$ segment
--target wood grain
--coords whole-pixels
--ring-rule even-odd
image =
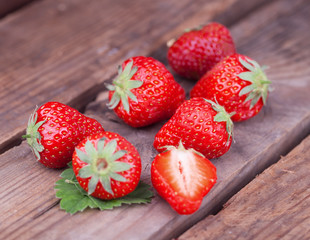
[[[58,100],[69,104],[80,109],[95,97],[98,92],[103,90],[102,82],[115,74],[116,67],[122,59],[135,54],[145,54],[152,52],[176,33],[181,33],[185,27],[199,25],[201,20],[207,21],[220,12],[225,12],[237,0],[211,1],[203,4],[177,1],[159,2],[151,1],[148,7],[142,7],[139,2],[129,6],[134,12],[125,9],[126,5],[120,8],[118,4],[111,5],[104,13],[100,11],[110,1],[92,1],[90,5],[85,8],[81,1],[48,1],[40,2],[20,12],[8,17],[0,23],[0,33],[6,34],[6,38],[0,38],[0,46],[2,54],[0,60],[1,73],[0,77],[1,87],[0,91],[1,119],[1,131],[0,144],[3,152],[12,146],[21,135],[24,130],[27,119],[34,106],[49,100]],[[1,155],[1,162],[0,175],[5,179],[1,189],[1,201],[0,232],[1,238],[12,239],[21,237],[31,239],[56,223],[42,220],[46,218],[58,222],[70,220],[69,216],[54,206],[58,201],[54,196],[53,184],[58,178],[60,171],[49,170],[36,163],[28,147],[25,142]],[[59,238],[61,233],[68,234],[68,229],[47,234],[53,238]],[[129,212],[133,219],[141,216],[142,206],[137,208],[141,213]],[[84,216],[88,218],[101,212],[88,211]],[[111,212],[111,218],[126,210],[122,209]],[[149,174],[144,170],[144,179],[149,182]],[[144,155],[153,152],[151,148],[143,150]],[[189,16],[193,17],[183,25],[182,21]],[[253,7],[260,1],[252,1]],[[162,15],[162,19],[158,19],[158,14]],[[110,28],[117,25],[117,30]],[[144,19],[143,23],[136,19]],[[153,231],[158,230],[159,224]],[[93,233],[86,231],[88,235]]]
[[[0,38],[0,132],[0,153],[20,143],[20,138],[25,130],[28,117],[35,107],[51,100],[59,101],[82,110],[104,87],[102,83],[113,76],[117,67],[122,61],[130,56],[139,55],[147,55],[170,38],[162,38],[173,33],[172,29],[179,25],[183,30],[182,22],[196,13],[207,9],[207,15],[200,14],[206,22],[239,0],[183,1],[172,0],[166,1],[137,0],[132,1],[91,0],[86,4],[84,0],[47,0],[37,2],[17,13],[9,15],[0,22],[0,36],[6,36]],[[248,7],[254,7],[260,1],[256,0]]]
[[[22,7],[24,7],[31,2],[35,0],[8,0],[10,1],[4,0],[0,0],[0,18],[1,18],[8,14],[13,12],[14,11],[18,10]]]
[[[227,154],[213,161],[218,170],[218,182],[205,199],[200,210],[195,214],[188,216],[177,215],[166,202],[156,195],[151,204],[138,206],[125,207],[103,212],[92,210],[71,216],[60,210],[54,195],[53,184],[58,178],[60,172],[44,168],[39,163],[35,164],[34,159],[25,143],[6,152],[0,156],[0,174],[4,180],[0,188],[0,212],[4,212],[0,217],[0,238],[7,239],[22,238],[27,239],[169,239],[176,237],[194,224],[219,208],[229,198],[260,172],[288,151],[309,133],[310,125],[309,67],[309,35],[308,27],[310,6],[308,1],[299,0],[295,1],[282,0],[272,2],[249,15],[231,27],[239,51],[271,67],[267,74],[273,82],[275,90],[269,95],[268,104],[258,116],[244,123],[236,124],[235,129],[236,142]],[[98,83],[93,85],[96,93],[102,90],[100,80],[109,78],[115,74],[115,66],[110,66],[105,57],[92,57],[92,50],[88,51],[81,47],[69,57],[58,65],[51,58],[41,59],[43,71],[40,76],[44,78],[46,70],[47,76],[53,76],[52,72],[56,69],[62,80],[55,80],[56,87],[62,81],[66,89],[50,93],[45,88],[46,97],[34,90],[33,96],[27,96],[22,100],[32,99],[32,104],[54,96],[56,101],[60,99],[81,104],[81,92],[86,93],[86,82],[79,74],[85,75],[78,68],[83,60],[86,67],[99,60],[106,64],[103,70],[97,65],[91,69],[84,67],[85,74],[94,73],[92,80]],[[86,114],[99,120],[106,130],[118,132],[132,142],[141,153],[143,170],[142,179],[150,183],[150,163],[157,152],[152,148],[153,138],[164,122],[146,128],[138,129],[131,128],[118,119],[115,114],[106,108],[107,92],[103,91],[95,101],[87,106]],[[157,56],[164,56],[163,42],[171,37],[169,32],[176,33],[184,26],[205,17],[204,11],[210,3],[204,3],[196,9],[197,13],[191,16],[185,14],[186,21],[181,24],[175,22],[163,30],[160,26],[151,37],[140,41],[145,32],[141,31],[135,42],[128,45],[133,48],[133,52],[127,53],[127,46],[108,59],[115,62],[132,54],[149,52]],[[189,91],[193,83],[177,77],[177,80]],[[117,43],[125,39],[112,40],[117,36],[110,31],[110,43]],[[26,71],[28,82],[37,73],[33,70]],[[79,87],[73,86],[66,90],[67,85],[79,79]],[[63,75],[72,78],[67,84]],[[24,113],[30,110],[30,102],[28,110],[19,110]],[[153,19],[155,27],[160,23]],[[129,32],[123,26],[125,33],[131,36]],[[68,36],[70,44],[74,44],[73,40]],[[59,41],[52,38],[50,44]],[[86,43],[86,36],[80,43]],[[182,9],[187,13],[187,5]],[[102,51],[107,54],[109,48]],[[80,58],[73,62],[75,56]],[[52,4],[47,0],[43,3]],[[80,37],[76,32],[75,37]],[[73,9],[79,9],[78,5]]]
[[[215,216],[210,216],[199,223],[178,238],[179,240],[218,239],[288,239],[310,239],[310,192],[309,188],[310,184],[310,135],[297,147],[285,157],[262,173],[225,204],[225,208]]]

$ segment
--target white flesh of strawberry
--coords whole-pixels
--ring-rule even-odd
[[[190,151],[174,149],[171,151],[170,160],[166,162],[168,163],[167,173],[170,177],[170,182],[174,190],[185,197],[192,199],[201,198],[202,193],[207,187],[210,180],[207,175],[208,170],[203,158],[194,153]]]

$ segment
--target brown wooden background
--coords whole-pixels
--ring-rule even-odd
[[[2,181],[0,189],[0,239],[169,239],[178,237],[182,239],[293,239],[309,239],[310,194],[309,189],[309,150],[310,114],[310,2],[306,0],[252,0],[200,0],[194,1],[162,0],[154,1],[148,0],[120,1],[98,0],[72,0],[8,1],[0,0],[0,91],[0,174]],[[167,203],[156,195],[151,204],[140,206],[126,206],[106,212],[91,210],[71,216],[60,210],[53,187],[62,170],[48,170],[36,162],[26,143],[21,140],[29,115],[36,106],[52,100],[63,102],[99,120],[106,130],[118,132],[132,142],[141,153],[143,168],[142,179],[150,184],[150,164],[156,153],[152,146],[154,136],[164,122],[143,129],[134,129],[127,126],[106,108],[107,94],[103,82],[112,80],[116,73],[117,66],[130,56],[143,55],[155,57],[168,66],[166,58],[166,41],[181,34],[183,30],[210,21],[219,21],[227,26],[231,31],[239,52],[247,55],[262,64],[270,66],[266,73],[273,83],[274,90],[270,95],[267,105],[259,115],[247,122],[235,124],[235,141],[227,155],[213,161],[218,170],[218,182],[205,199],[200,210],[191,216],[181,216],[172,211]],[[175,75],[176,79],[188,92],[194,84]],[[273,167],[267,168],[289,152],[292,152]],[[254,180],[254,176],[269,168]],[[302,144],[292,151],[304,138]]]

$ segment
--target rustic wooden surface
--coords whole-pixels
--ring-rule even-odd
[[[157,1],[147,0],[147,4],[142,0],[116,2],[111,0],[92,0],[87,3],[82,0],[42,0],[24,9],[18,13],[9,15],[0,21],[0,36],[6,36],[0,38],[0,50],[1,54],[0,63],[0,80],[1,84],[0,93],[1,100],[0,127],[1,132],[0,141],[0,152],[3,152],[20,142],[20,138],[25,129],[25,120],[33,110],[35,105],[41,105],[50,100],[54,100],[69,104],[81,110],[101,91],[105,89],[102,83],[115,74],[115,69],[122,61],[130,56],[139,55],[146,55],[152,52],[176,34],[176,28],[181,32],[184,28],[195,26],[203,22],[207,22],[219,13],[223,13],[229,6],[241,0],[213,0],[206,2],[202,0],[193,1],[179,1],[175,0],[163,1]],[[246,10],[255,7],[261,1],[255,0],[243,10],[234,14],[242,14]],[[197,15],[189,25],[182,24],[184,20]],[[230,16],[233,20],[234,15]]]
[[[0,0],[0,18],[17,10],[22,7],[24,7],[31,2],[35,0]]]
[[[310,88],[309,27],[309,0],[252,1],[233,0],[211,1],[149,1],[147,5],[141,0],[127,2],[121,1],[122,5],[109,1],[90,1],[87,5],[81,0],[44,0],[30,6],[0,21],[0,35],[5,37],[0,39],[0,97],[0,120],[1,136],[0,175],[3,180],[0,191],[0,239],[102,239],[168,239],[179,235],[209,214],[218,210],[229,198],[258,174],[293,148],[298,142],[310,133],[310,97],[308,93]],[[143,167],[142,179],[150,184],[150,164],[156,153],[152,146],[154,136],[163,123],[140,129],[134,129],[127,126],[105,107],[107,94],[101,82],[111,80],[116,73],[116,66],[129,56],[140,55],[151,55],[166,63],[166,48],[164,44],[167,40],[181,33],[184,28],[191,27],[217,18],[230,27],[239,52],[245,54],[270,67],[267,73],[275,89],[270,95],[268,104],[258,116],[246,122],[235,124],[235,142],[227,154],[213,161],[218,170],[218,182],[205,199],[200,210],[191,216],[178,216],[157,194],[150,205],[123,207],[110,211],[102,212],[91,210],[71,216],[60,210],[54,194],[53,186],[61,171],[47,169],[37,163],[25,142],[18,146],[20,136],[24,132],[28,116],[35,106],[51,100],[61,101],[86,112],[88,116],[94,117],[102,123],[105,129],[119,133],[135,144],[141,155]],[[189,91],[193,83],[177,77],[178,81]]]
[[[266,170],[245,187],[227,202],[224,209],[215,216],[210,216],[197,224],[192,228],[178,238],[178,240],[219,239],[228,240],[235,239],[310,239],[310,174],[310,135],[302,143],[286,156]]]

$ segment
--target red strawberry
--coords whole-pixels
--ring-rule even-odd
[[[90,136],[86,138],[77,146],[73,155],[72,163],[74,172],[81,187],[91,195],[95,197],[108,200],[125,196],[134,190],[139,183],[141,172],[141,160],[139,154],[133,145],[120,135],[110,132],[101,132],[101,133]]]
[[[88,135],[104,131],[104,130],[100,123],[93,119],[85,116],[74,109],[64,104],[56,102],[49,102],[36,109],[30,117],[28,123],[27,132],[25,136],[32,150],[39,162],[50,168],[64,168],[72,159],[72,154],[76,145]]]
[[[108,105],[109,109],[114,109],[115,113],[128,124],[133,127],[141,127],[149,125],[167,118],[171,117],[177,108],[185,99],[185,91],[174,79],[172,75],[165,67],[162,63],[150,57],[137,56],[126,60],[119,69],[118,75],[114,80],[112,85],[107,85],[107,87],[110,91],[109,96],[110,101]]]
[[[184,102],[177,110],[173,116],[160,130],[155,136],[154,147],[160,152],[165,151],[164,147],[170,145],[177,146],[180,139],[186,148],[192,148],[201,153],[209,159],[215,158],[219,157],[228,151],[230,147],[232,139],[231,140],[233,124],[230,118],[232,116],[227,113],[223,107],[209,100],[201,98],[194,98]]]
[[[212,100],[217,100],[220,105],[224,106],[227,112],[230,113],[235,112],[231,119],[234,121],[241,121],[246,120],[256,115],[261,110],[262,106],[266,103],[270,82],[267,78],[263,70],[258,63],[245,56],[239,54],[235,54],[225,58],[219,63],[209,72],[204,75],[197,83],[191,91],[191,97],[203,97]]]
[[[179,37],[168,50],[168,59],[169,63],[176,73],[186,78],[196,80],[203,76],[208,71],[217,63],[222,59],[227,56],[235,53],[235,45],[228,29],[224,26],[218,23],[210,23],[202,28],[190,30]]]
[[[151,178],[154,188],[158,191],[159,195],[165,199],[171,206],[175,210],[180,214],[190,214],[196,211],[200,207],[203,197],[208,193],[215,183],[217,179],[216,172],[216,167],[207,159],[198,153],[190,149],[186,151],[181,142],[178,148],[172,147],[168,151],[158,154],[153,161],[151,168]]]

